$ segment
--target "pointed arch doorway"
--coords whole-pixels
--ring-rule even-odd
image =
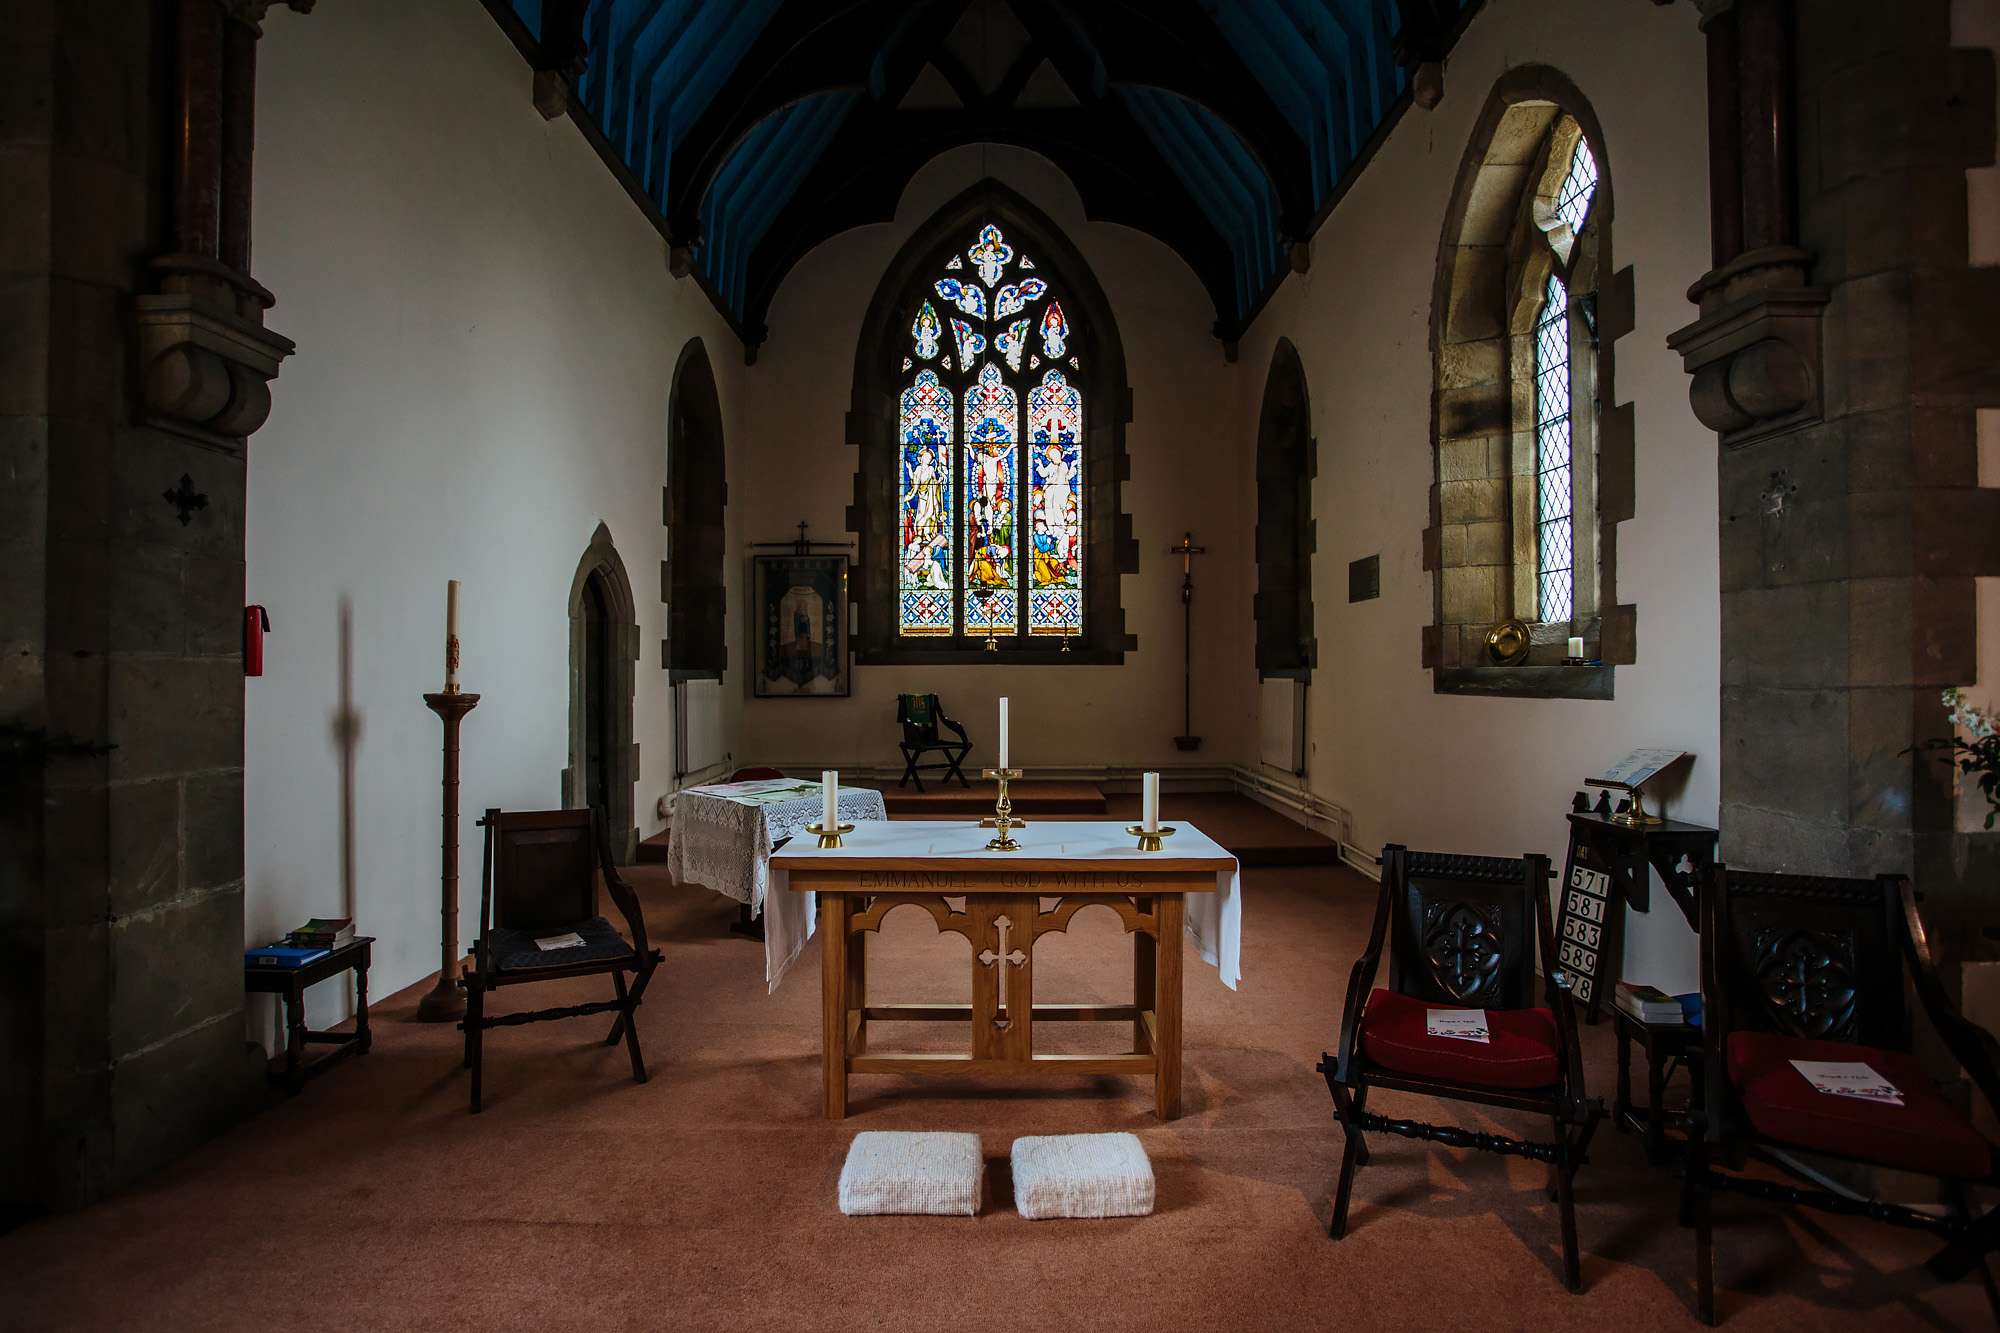
[[[637,837],[632,790],[639,771],[639,749],[634,740],[633,703],[639,635],[630,581],[605,524],[600,523],[578,566],[569,595],[570,652],[568,730],[568,762],[562,776],[563,805],[572,809],[588,806],[602,813],[614,858],[623,865],[635,856]]]

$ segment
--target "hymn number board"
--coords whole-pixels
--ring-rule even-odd
[[[1605,987],[1616,980],[1622,960],[1622,913],[1624,905],[1614,866],[1605,862],[1600,846],[1590,839],[1577,837],[1573,831],[1557,908],[1557,963],[1570,974],[1572,997],[1585,1014],[1594,1016]]]

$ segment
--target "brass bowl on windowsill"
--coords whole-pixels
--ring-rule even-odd
[[[1526,659],[1531,647],[1531,634],[1528,624],[1517,618],[1511,618],[1494,626],[1487,634],[1485,644],[1488,659],[1496,665],[1514,665]]]

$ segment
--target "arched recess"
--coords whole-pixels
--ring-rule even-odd
[[[1431,311],[1433,486],[1423,559],[1433,575],[1434,617],[1423,633],[1422,660],[1439,692],[1548,697],[1611,698],[1614,666],[1636,659],[1636,610],[1616,602],[1616,526],[1633,515],[1633,419],[1630,404],[1616,404],[1614,342],[1633,328],[1632,273],[1613,264],[1614,180],[1610,153],[1592,106],[1566,76],[1547,66],[1521,66],[1498,79],[1468,141],[1440,238]],[[1575,602],[1570,620],[1540,624],[1533,596],[1536,552],[1535,335],[1542,288],[1552,271],[1565,276],[1574,492]],[[1598,181],[1581,234],[1570,233],[1551,197],[1580,138],[1594,160]],[[1502,666],[1490,658],[1485,641],[1496,624],[1518,617],[1531,627],[1526,657]],[[1569,635],[1584,637],[1590,666],[1564,665]]]
[[[1253,605],[1256,630],[1256,663],[1260,677],[1308,680],[1316,659],[1313,617],[1311,561],[1317,544],[1311,494],[1316,473],[1316,442],[1312,434],[1306,378],[1297,351],[1288,338],[1276,341],[1260,414],[1256,455],[1257,519],[1255,538],[1257,582]]]
[[[846,439],[859,450],[852,504],[847,511],[847,528],[859,538],[854,595],[863,607],[855,653],[861,663],[1118,664],[1137,642],[1124,628],[1120,575],[1138,571],[1139,553],[1129,514],[1122,512],[1121,487],[1130,470],[1124,435],[1133,410],[1121,340],[1109,301],[1080,253],[1053,221],[1014,190],[989,177],[947,202],[920,227],[890,263],[861,321]],[[999,660],[974,645],[898,638],[896,609],[899,544],[897,527],[898,405],[905,375],[899,368],[908,334],[929,278],[989,220],[1029,254],[1053,288],[1076,305],[1072,320],[1082,349],[1077,380],[1087,403],[1084,434],[1085,632],[1072,640],[1035,639],[1009,644]]]
[[[720,678],[726,667],[726,561],[724,524],[727,492],[722,414],[711,364],[701,339],[693,338],[684,346],[674,373],[668,409],[667,485],[663,506],[668,533],[667,554],[662,573],[662,596],[668,607],[668,633],[663,656],[672,682]]]
[[[634,739],[633,705],[639,638],[632,587],[607,526],[600,522],[575,572],[567,603],[570,627],[568,761],[561,780],[563,804],[570,809],[591,805],[602,810],[613,854],[622,865],[636,854],[637,835],[632,791],[639,774],[639,748]]]

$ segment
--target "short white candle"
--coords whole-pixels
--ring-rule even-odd
[[[822,770],[823,814],[822,828],[831,833],[837,826],[838,775],[836,770]]]
[[[458,633],[458,604],[460,584],[458,580],[448,580],[447,591],[447,610],[446,681],[448,689],[457,685],[457,666],[451,646]]]
[[[1159,774],[1155,772],[1144,772],[1142,779],[1142,824],[1147,832],[1156,832],[1160,829],[1159,814]]]
[[[1578,636],[1570,636],[1567,642],[1567,655],[1573,658],[1582,658],[1584,654],[1584,640]]]
[[[1001,696],[999,703],[998,769],[1004,770],[1009,767],[1009,697]]]

